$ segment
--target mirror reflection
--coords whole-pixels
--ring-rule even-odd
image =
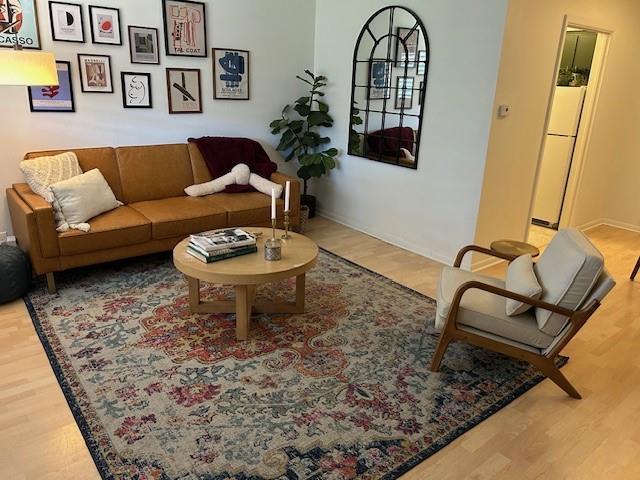
[[[421,22],[412,12],[402,7],[387,7],[374,14],[364,26],[357,41],[354,53],[349,153],[354,155],[416,169],[429,55],[428,39]]]

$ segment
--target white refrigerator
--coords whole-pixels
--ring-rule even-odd
[[[557,228],[559,223],[573,156],[575,142],[579,126],[586,91],[586,87],[571,87],[557,86],[555,91],[545,145],[540,167],[533,207],[532,219],[534,223]]]

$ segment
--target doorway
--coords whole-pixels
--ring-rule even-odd
[[[572,225],[571,220],[574,203],[579,187],[582,168],[592,124],[609,38],[609,32],[585,26],[575,25],[566,21],[559,51],[555,78],[548,107],[546,127],[541,149],[536,182],[530,212],[529,241],[535,244],[545,244],[558,228]]]

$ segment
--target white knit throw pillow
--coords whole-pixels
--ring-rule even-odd
[[[83,173],[80,167],[76,154],[73,152],[66,152],[61,154],[53,156],[46,156],[25,160],[20,163],[20,168],[26,182],[34,193],[38,194],[53,206],[56,223],[56,227],[58,231],[65,231],[69,228],[61,209],[49,185],[74,177]]]

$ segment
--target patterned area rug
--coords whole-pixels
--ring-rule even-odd
[[[166,254],[59,274],[59,295],[48,295],[41,284],[26,299],[34,324],[89,449],[103,478],[132,479],[369,479],[396,478],[542,380],[528,365],[465,344],[453,344],[447,351],[440,374],[429,373],[427,366],[438,334],[429,326],[422,350],[419,343],[426,323],[433,324],[435,301],[329,253],[321,252],[319,264],[307,277],[307,314],[299,315],[256,316],[248,342],[236,342],[233,316],[220,314],[190,315],[186,283]],[[283,300],[293,295],[293,281],[261,287],[257,296]],[[230,297],[230,289],[204,284],[204,298]]]

